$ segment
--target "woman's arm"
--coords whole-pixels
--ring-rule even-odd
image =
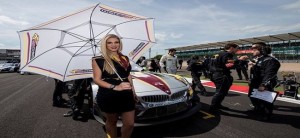
[[[109,88],[113,85],[102,80],[102,72],[97,63],[94,58],[92,61],[93,77],[94,82],[98,85],[105,88]]]

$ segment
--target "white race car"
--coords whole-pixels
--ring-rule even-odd
[[[136,111],[135,126],[143,126],[161,124],[170,122],[185,118],[192,115],[200,110],[200,99],[197,94],[193,96],[193,91],[191,87],[186,79],[178,75],[166,74],[167,73],[144,72],[141,67],[132,62],[131,61],[132,69],[131,75],[133,76],[133,82],[136,93],[138,97],[139,101],[136,105]],[[105,117],[98,106],[95,98],[98,91],[98,86],[92,82],[93,100],[93,113],[96,120],[105,125]],[[118,123],[118,128],[122,125],[120,120]]]

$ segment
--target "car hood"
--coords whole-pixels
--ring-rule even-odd
[[[180,88],[185,89],[186,89],[188,85],[184,80],[185,79],[177,75],[174,75],[162,73],[142,72],[131,72],[131,74],[133,77],[133,82],[135,90],[138,93],[142,92],[157,91],[162,91],[168,94],[170,94],[172,91],[180,89]]]

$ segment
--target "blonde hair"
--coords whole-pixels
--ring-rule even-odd
[[[108,34],[101,39],[101,43],[99,44],[101,44],[100,48],[101,46],[101,50],[102,56],[103,56],[105,60],[104,65],[104,70],[102,71],[106,70],[109,74],[113,74],[115,73],[114,70],[116,70],[111,57],[112,55],[110,51],[108,50],[107,49],[107,43],[106,43],[108,39],[113,38],[117,38],[119,41],[120,46],[118,50],[119,53],[121,53],[123,46],[121,39],[117,35],[113,34]]]

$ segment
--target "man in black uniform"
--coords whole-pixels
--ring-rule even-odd
[[[234,63],[233,56],[237,51],[239,47],[239,46],[233,43],[229,43],[225,45],[224,50],[218,54],[219,56],[214,60],[212,62],[210,69],[210,71],[212,74],[211,80],[213,81],[216,87],[216,91],[215,94],[212,99],[210,109],[213,112],[219,109],[228,109],[228,107],[225,107],[221,105],[221,104],[228,92],[232,84],[233,80],[230,69],[234,68]]]
[[[239,79],[237,80],[242,80],[243,78],[241,73],[243,73],[244,76],[247,81],[249,80],[248,71],[247,73],[248,67],[248,60],[247,62],[248,57],[246,56],[239,56],[241,57],[237,57],[237,58],[234,64],[235,64],[236,69]]]
[[[65,104],[63,103],[67,103],[67,99],[66,101],[62,96],[66,83],[61,81],[57,79],[53,79],[55,80],[55,88],[53,94],[53,103],[52,105],[56,107],[61,107]]]
[[[196,88],[196,86],[199,88],[201,96],[202,95],[207,95],[206,89],[205,88],[202,84],[200,78],[202,74],[202,72],[204,69],[204,67],[203,62],[199,61],[199,56],[194,55],[191,59],[188,65],[187,70],[190,71],[191,71],[192,81],[192,88],[194,92]]]
[[[250,97],[253,91],[253,89],[258,89],[258,91],[263,91],[265,90],[270,91],[274,91],[274,87],[276,86],[277,82],[277,73],[280,67],[280,62],[276,59],[268,55],[271,53],[271,49],[269,46],[262,42],[257,42],[252,45],[253,55],[253,56],[258,58],[255,64],[252,68],[253,70],[251,75],[253,76],[249,85],[249,91],[248,95],[254,107],[252,110],[255,113],[259,114],[261,116],[259,116],[262,121],[269,121],[273,111],[273,103],[271,103],[251,97]]]
[[[206,55],[205,54],[203,63],[204,67],[203,73],[205,77],[205,78],[209,78],[209,64],[211,60],[210,57],[209,57]]]
[[[75,80],[72,88],[69,90],[68,95],[70,99],[71,106],[70,107],[72,111],[70,111],[63,115],[66,117],[71,115],[74,120],[76,119],[81,115],[80,111],[82,108],[84,101],[85,95],[86,93],[89,94],[89,98],[91,95],[91,89],[90,82],[91,84],[91,79],[77,79],[79,80]],[[88,103],[90,104],[92,103]],[[92,105],[88,105],[90,106]]]

